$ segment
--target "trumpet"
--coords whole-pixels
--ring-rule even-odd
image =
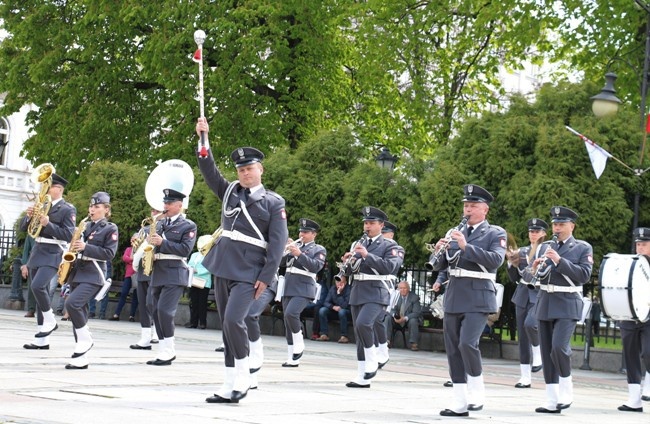
[[[303,243],[303,238],[301,237],[293,242],[290,238],[287,242],[283,255],[284,256],[288,255],[291,251],[291,247],[295,246],[299,248],[302,247]]]
[[[425,263],[425,268],[431,271],[435,271],[440,270],[441,266],[440,262],[447,248],[452,240],[451,234],[454,230],[461,231],[465,226],[470,217],[468,216],[463,216],[462,220],[458,226],[448,231],[447,235],[438,249],[436,249],[434,244],[426,244],[426,248],[432,253],[429,262]]]
[[[536,288],[539,283],[540,278],[544,278],[550,270],[550,269],[546,263],[546,250],[542,257],[545,261],[540,262],[530,282],[527,283],[527,287],[532,290]],[[552,243],[556,243],[558,238],[558,234],[553,234],[551,241]]]
[[[360,257],[353,250],[360,244],[365,244],[368,239],[368,235],[364,232],[362,236],[355,244],[354,242],[349,252],[347,252],[351,254],[345,262],[337,262],[336,264],[339,269],[339,273],[334,277],[335,282],[340,282],[347,273],[348,268],[352,274],[357,271],[361,264]]]

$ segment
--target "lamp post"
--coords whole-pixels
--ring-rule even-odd
[[[381,151],[377,157],[375,158],[376,164],[380,167],[389,171],[392,171],[396,162],[398,161],[397,157],[392,155],[387,147],[382,147]]]
[[[646,31],[645,50],[643,68],[640,87],[641,91],[640,116],[640,126],[643,132],[643,141],[639,148],[639,156],[638,165],[634,170],[634,175],[638,177],[634,198],[633,219],[633,223],[632,230],[638,227],[639,210],[640,200],[640,178],[649,168],[643,170],[643,162],[645,151],[645,146],[647,137],[646,128],[646,104],[648,88],[648,80],[650,60],[650,3],[646,3],[640,0],[634,0],[636,4],[646,12]],[[621,101],[615,94],[614,83],[617,77],[615,73],[609,72],[605,75],[606,83],[600,93],[592,97],[592,112],[598,117],[615,114]],[[635,254],[635,244],[633,239],[631,251]],[[623,61],[633,68],[629,62],[622,60]],[[615,60],[621,58],[614,58],[610,63]]]

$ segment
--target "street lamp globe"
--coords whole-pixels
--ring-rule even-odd
[[[394,166],[397,161],[397,157],[393,156],[387,148],[383,147],[379,155],[375,159],[377,165],[382,168],[391,171],[393,170]]]
[[[605,75],[606,83],[600,93],[592,97],[591,96],[592,104],[592,112],[598,117],[603,117],[616,114],[618,110],[618,105],[622,102],[615,94],[614,83],[617,77],[616,73],[609,72]]]

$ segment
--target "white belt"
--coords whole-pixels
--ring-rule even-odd
[[[548,285],[539,285],[540,289],[549,293],[559,292],[566,293],[582,293],[582,286],[562,286],[550,284]]]
[[[155,260],[180,260],[184,261],[186,258],[181,256],[170,254],[157,253],[153,256]]]
[[[68,242],[62,240],[58,240],[42,237],[39,237],[41,236],[35,238],[36,243],[55,244],[61,246],[67,246]]]
[[[460,268],[456,268],[448,270],[448,275],[459,278],[472,278],[481,279],[496,280],[496,273],[483,272],[477,271],[472,271]]]
[[[395,277],[392,275],[385,275],[365,274],[360,273],[358,274],[353,274],[353,276],[354,280],[359,281],[379,281],[386,282],[391,281]]]
[[[100,260],[95,258],[89,257],[83,255],[79,257],[81,258],[79,259],[86,261],[93,261],[102,263],[107,261],[103,260]]]
[[[315,280],[316,280],[317,273],[313,273],[306,270],[300,269],[296,267],[292,266],[292,267],[286,269],[286,274],[292,273],[293,274],[298,274],[310,277]]]
[[[224,230],[221,235],[222,236],[230,239],[234,241],[241,241],[261,248],[266,249],[268,244],[266,241],[245,235],[240,232],[236,230],[232,231]]]

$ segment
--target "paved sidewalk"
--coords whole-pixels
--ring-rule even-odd
[[[278,336],[263,336],[266,360],[259,376],[260,389],[253,390],[237,405],[208,404],[203,401],[220,385],[223,363],[223,355],[214,351],[220,340],[219,331],[177,328],[176,341],[177,359],[172,366],[158,367],[145,365],[146,361],[155,357],[155,351],[135,351],[127,348],[140,337],[138,323],[91,320],[89,324],[95,340],[95,346],[91,351],[91,363],[88,370],[64,370],[74,345],[70,322],[59,322],[59,329],[50,336],[51,351],[26,351],[21,345],[31,341],[36,328],[34,319],[24,318],[22,311],[0,310],[0,423],[227,423],[423,423],[461,419],[440,417],[438,412],[447,406],[451,390],[441,385],[449,378],[445,354],[392,349],[390,362],[373,380],[371,389],[351,389],[344,386],[356,373],[355,346],[329,342],[306,341],[306,350],[299,368],[283,368],[279,365],[286,359],[285,338]],[[553,416],[535,413],[534,409],[543,403],[545,393],[541,373],[535,374],[532,389],[514,389],[520,367],[515,362],[503,360],[486,360],[484,369],[488,399],[482,412],[470,413],[470,420],[518,424],[532,424],[560,420],[574,424],[590,424],[607,421],[647,424],[650,420],[650,402],[644,402],[645,413],[623,413],[615,409],[628,398],[624,375],[574,370],[575,401],[571,408]]]

